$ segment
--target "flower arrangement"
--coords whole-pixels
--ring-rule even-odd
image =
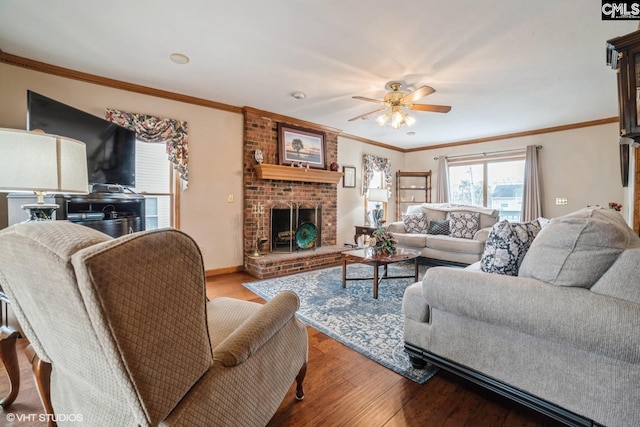
[[[372,233],[372,237],[370,240],[370,246],[374,248],[378,254],[391,255],[395,253],[396,249],[396,241],[394,237],[383,227],[379,227]]]
[[[621,211],[622,207],[622,205],[615,202],[609,202],[608,206],[610,207],[608,208],[616,211]]]

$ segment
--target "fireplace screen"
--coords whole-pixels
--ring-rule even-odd
[[[281,202],[271,207],[271,250],[274,252],[292,252],[295,250],[312,249],[321,246],[321,207],[320,203],[315,204],[309,203],[287,203]]]

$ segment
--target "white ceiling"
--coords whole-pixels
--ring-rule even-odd
[[[615,72],[605,65],[605,41],[637,30],[637,21],[601,21],[600,0],[439,0],[354,1],[344,0],[237,0],[233,1],[205,0],[121,0],[99,1],[73,0],[0,0],[0,49],[8,53],[88,73],[237,106],[248,106],[336,128],[348,134],[404,148],[412,148],[544,128],[617,116]],[[412,128],[380,128],[372,118],[348,123],[349,119],[377,108],[376,104],[353,100],[354,95],[382,99],[386,82],[393,80],[405,80],[409,91],[425,84],[434,87],[437,92],[417,102],[452,105],[450,114],[413,112],[417,122]],[[168,60],[171,52],[182,52],[192,59],[188,65],[176,65]],[[290,96],[295,91],[305,92],[306,98],[299,101]]]

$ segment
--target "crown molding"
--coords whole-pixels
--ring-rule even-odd
[[[279,114],[258,109],[246,106],[241,108],[244,114],[249,113],[270,120],[277,122],[284,122],[289,124],[296,125],[317,130],[337,134],[339,135],[343,132],[339,129],[310,122]]]
[[[243,110],[239,107],[195,97],[181,94],[116,80],[53,65],[10,54],[0,50],[0,62],[36,71],[76,80],[113,88],[142,94],[207,107],[240,114]]]
[[[612,117],[608,118],[582,122],[571,124],[513,133],[468,140],[440,144],[407,149],[403,152],[410,152],[423,151],[435,149],[488,142],[507,139],[523,137],[548,133],[558,132],[606,124],[619,122],[619,117]]]

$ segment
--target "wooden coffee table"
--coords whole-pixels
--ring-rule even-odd
[[[373,280],[373,298],[378,299],[378,288],[382,279],[413,278],[416,283],[419,280],[418,275],[418,259],[421,251],[401,248],[397,248],[395,254],[391,255],[376,255],[371,248],[358,249],[342,252],[342,259],[343,263],[342,270],[342,287],[346,289],[346,282],[350,280]],[[388,265],[393,263],[414,259],[414,275],[410,276],[388,276]],[[373,277],[357,278],[347,278],[347,264],[358,263],[374,265]],[[379,276],[379,266],[384,266],[384,274]]]

